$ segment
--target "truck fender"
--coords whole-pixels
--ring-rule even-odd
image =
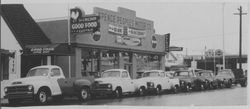
[[[73,87],[77,90],[79,90],[83,87],[87,87],[86,86],[90,88],[91,86],[91,82],[89,80],[81,79],[80,80],[76,80],[73,85],[75,86]]]

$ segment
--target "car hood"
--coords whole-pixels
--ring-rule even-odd
[[[192,78],[183,76],[177,76],[174,78],[177,78],[181,81],[191,82],[192,80]]]
[[[41,81],[47,81],[48,77],[42,76],[36,76],[32,77],[28,77],[16,79],[12,81],[11,80],[11,85],[25,85],[32,84],[35,80],[36,82]]]
[[[95,82],[102,83],[109,83],[120,82],[121,80],[121,78],[115,77],[108,77],[104,78],[99,78],[95,79]]]
[[[137,80],[139,81],[143,81],[148,82],[159,81],[159,77],[144,77]]]

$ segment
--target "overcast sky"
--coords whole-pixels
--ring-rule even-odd
[[[66,17],[68,14],[68,7],[72,8],[76,6],[80,7],[84,10],[86,14],[93,14],[93,7],[99,7],[115,11],[117,11],[117,7],[123,7],[131,9],[136,11],[136,16],[154,21],[154,27],[157,34],[162,34],[171,33],[171,46],[177,46],[184,47],[184,50],[188,49],[188,54],[201,54],[204,50],[205,46],[209,49],[222,49],[223,35],[223,2],[164,2],[163,0],[157,1],[153,1],[148,0],[144,1],[132,0],[127,1],[119,2],[112,0],[112,2],[99,2],[96,0],[92,1],[86,0],[76,1],[78,0],[56,0],[52,2],[49,0],[38,1],[36,0],[33,1],[29,0],[2,0],[2,3],[22,3],[31,15],[35,20],[42,19],[61,17]],[[232,14],[238,12],[237,8],[242,4],[243,12],[248,12],[248,8],[246,3],[230,2],[226,2],[224,5],[224,26],[225,48],[226,54],[238,54],[239,38],[239,16]],[[248,14],[243,17],[243,54],[247,54],[247,35]]]

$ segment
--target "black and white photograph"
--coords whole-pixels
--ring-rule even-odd
[[[186,108],[190,109],[207,108],[235,108],[244,109],[249,108],[249,99],[248,62],[250,22],[249,14],[250,3],[246,0],[231,1],[223,0],[187,0],[90,0],[0,0],[0,25],[1,30],[0,41],[0,69],[1,93],[0,108],[5,109],[102,109],[132,108],[134,109],[143,108]]]

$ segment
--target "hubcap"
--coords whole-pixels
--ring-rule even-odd
[[[114,91],[116,92],[116,97],[119,97],[119,91],[118,90]]]
[[[143,95],[143,89],[141,87],[140,89],[139,92],[140,90],[140,95]]]
[[[39,96],[40,102],[44,103],[45,102],[46,102],[47,97],[45,92],[41,91],[43,92],[40,92]]]
[[[81,94],[82,98],[85,99],[86,99],[88,95],[86,90],[84,89],[82,89]]]

